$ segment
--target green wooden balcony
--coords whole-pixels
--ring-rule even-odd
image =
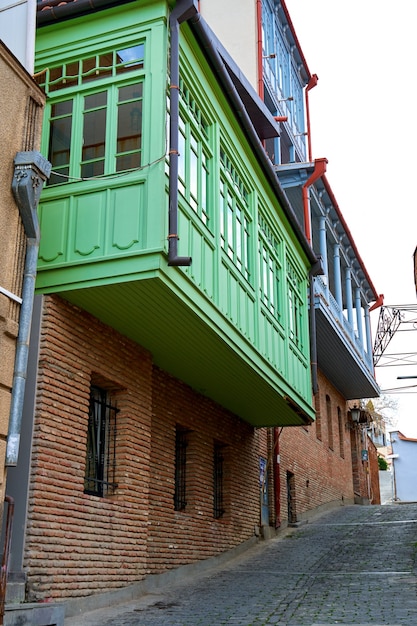
[[[237,117],[190,31],[181,39],[178,188],[178,254],[192,257],[191,267],[168,267],[168,193],[169,171],[166,127],[171,115],[167,93],[167,34],[164,3],[153,3],[139,10],[135,2],[116,13],[111,10],[92,17],[42,29],[38,38],[38,65],[47,68],[43,80],[48,95],[42,150],[51,157],[54,172],[49,185],[44,189],[39,209],[41,232],[37,293],[57,293],[151,351],[154,363],[255,426],[308,424],[313,418],[309,349],[307,288],[310,263]]]

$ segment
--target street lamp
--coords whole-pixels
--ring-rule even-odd
[[[350,409],[351,417],[352,417],[352,421],[358,423],[360,420],[360,415],[361,411],[360,408],[356,407],[354,407]]]

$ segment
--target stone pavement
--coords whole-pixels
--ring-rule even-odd
[[[261,543],[225,566],[180,584],[170,585],[156,593],[144,596],[128,603],[66,619],[65,626],[292,626],[327,626],[337,624],[348,626],[417,626],[417,504],[395,505],[387,506],[348,506],[339,508],[295,529],[288,529],[276,538]]]

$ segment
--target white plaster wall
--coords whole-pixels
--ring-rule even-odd
[[[33,74],[34,68],[34,59],[36,16],[36,0],[0,0],[0,38],[4,43],[30,74]]]
[[[257,92],[257,38],[256,15],[256,0],[200,0],[200,10],[201,14],[246,77]]]

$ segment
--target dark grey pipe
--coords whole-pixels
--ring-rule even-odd
[[[16,349],[8,433],[5,466],[16,466],[18,458],[24,397],[29,349],[29,343],[34,297],[39,245],[39,225],[37,213],[37,206],[44,181],[49,177],[52,165],[37,152],[21,152],[16,155],[14,176],[12,183],[12,190],[20,213],[26,236],[26,253],[22,292],[22,301],[19,320],[19,328]]]
[[[187,20],[197,13],[198,9],[195,0],[179,0],[171,13],[169,21],[170,25],[170,120],[169,161],[170,165],[169,176],[169,201],[168,266],[190,266],[192,261],[191,257],[178,257],[178,160],[179,154],[178,150],[179,142],[179,29],[180,23]]]
[[[321,255],[318,255],[316,263],[312,267],[309,274],[309,317],[310,339],[310,357],[312,381],[312,391],[315,396],[318,391],[318,370],[317,347],[316,315],[314,299],[314,277],[318,275],[324,275],[325,273]]]
[[[310,338],[310,355],[311,365],[312,387],[313,395],[316,395],[318,391],[318,376],[317,353],[316,323],[316,314],[314,302],[314,277],[310,274],[309,281],[310,279],[309,292],[310,305],[309,312]]]
[[[17,464],[19,448],[23,405],[26,379],[32,311],[33,307],[39,243],[37,239],[28,239],[27,242],[22,294],[22,302],[19,321],[19,328],[16,349],[12,394],[6,452],[6,466],[13,466]]]

